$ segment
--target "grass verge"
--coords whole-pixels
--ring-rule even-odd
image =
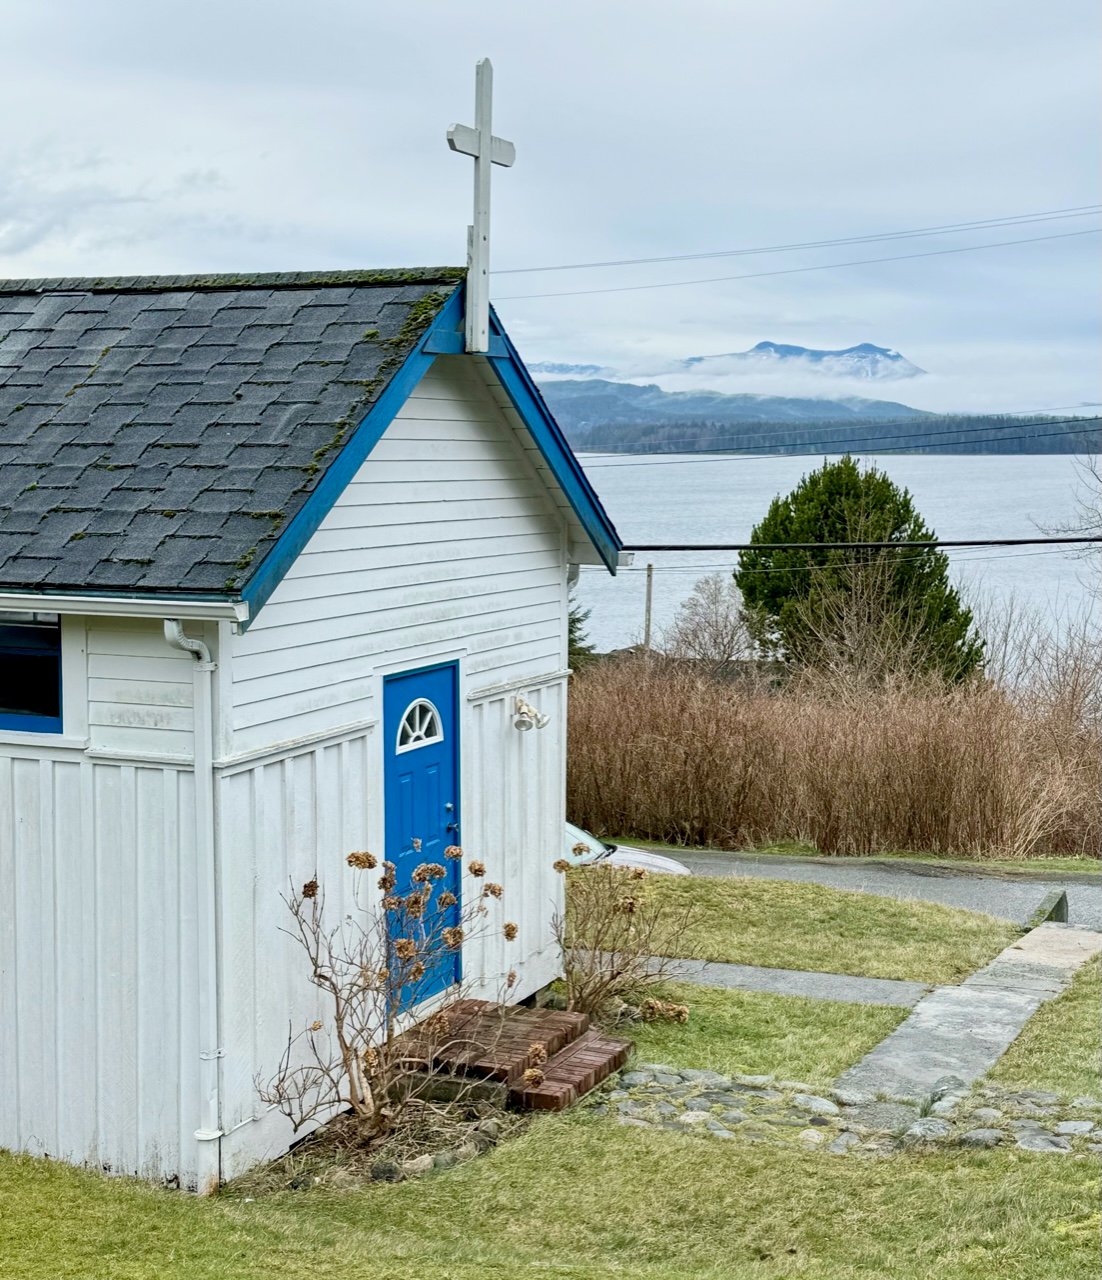
[[[868,1006],[678,983],[669,985],[661,992],[662,998],[688,1005],[691,1012],[687,1024],[637,1023],[626,1031],[635,1042],[637,1059],[688,1068],[705,1068],[728,1074],[770,1074],[824,1086],[886,1036],[910,1013],[906,1008]]]
[[[521,1137],[473,1163],[415,1182],[342,1193],[284,1193],[250,1202],[196,1199],[25,1158],[0,1155],[0,1252],[5,1280],[53,1280],[108,1276],[115,1280],[303,1280],[321,1275],[367,1274],[374,1280],[469,1280],[553,1274],[571,1280],[631,1277],[635,1280],[780,1280],[798,1276],[851,1280],[924,1280],[935,1275],[961,1280],[1093,1280],[1097,1273],[1097,1170],[1093,1162],[1008,1152],[946,1153],[871,1161],[627,1128],[584,1115],[568,1114],[539,1120]]]
[[[1102,1096],[1102,1074],[1100,1070],[1100,1042],[1102,1038],[1102,964],[1096,959],[1081,969],[1067,990],[1056,999],[1044,1004],[1028,1023],[1021,1034],[990,1074],[991,1082],[1007,1088],[1042,1089],[1064,1094]]]
[[[685,936],[686,953],[714,961],[935,983],[952,983],[970,974],[1021,934],[1012,924],[980,914],[919,901],[901,901],[807,883],[735,877],[656,876],[639,883],[637,893],[656,896],[674,905],[690,900],[699,906],[699,924]]]

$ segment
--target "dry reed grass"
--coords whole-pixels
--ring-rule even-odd
[[[571,702],[568,803],[572,820],[593,830],[681,844],[737,848],[784,840],[807,840],[824,853],[861,856],[900,849],[961,856],[1012,858],[1051,855],[1102,856],[1102,719],[1098,635],[1084,629],[1056,651],[1034,651],[1029,672],[1014,683],[986,680],[953,687],[911,675],[870,681],[837,671],[805,672],[776,689],[714,678],[685,663],[648,655],[595,664],[574,680]]]

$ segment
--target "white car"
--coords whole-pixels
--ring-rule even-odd
[[[679,862],[663,855],[631,846],[610,844],[603,841],[573,824],[565,823],[565,858],[573,865],[584,865],[606,860],[611,865],[645,869],[660,874],[689,875],[689,869]]]

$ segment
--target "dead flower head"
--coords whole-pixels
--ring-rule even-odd
[[[401,907],[403,901],[401,897],[396,895],[391,895],[384,896],[382,903],[383,908],[388,911],[395,911]]]
[[[553,870],[559,873],[565,873],[571,869],[571,865],[568,860],[559,858],[553,864]]]
[[[637,911],[638,901],[634,897],[629,896],[619,899],[616,905],[616,910],[629,915],[633,914]]]
[[[577,842],[572,846],[572,851],[575,856],[581,857],[589,853],[589,848],[584,842]]]
[[[515,940],[519,932],[517,924],[513,922],[506,922],[503,927],[502,931],[505,938],[510,941]]]
[[[415,958],[417,954],[417,947],[415,941],[409,938],[400,938],[395,940],[394,944],[394,950],[397,957],[402,960],[410,960]]]
[[[463,856],[463,851],[461,847],[457,845],[450,845],[445,848],[444,853],[444,858],[452,860],[460,860]]]
[[[457,948],[462,944],[464,936],[464,929],[460,926],[445,928],[442,933],[442,937],[446,946],[450,948]]]
[[[440,1011],[433,1014],[422,1024],[425,1032],[430,1036],[447,1036],[451,1031],[451,1021],[446,1012]]]
[[[648,874],[647,869],[639,867],[631,868],[630,879],[635,880],[642,880],[646,878]]]
[[[362,1055],[362,1061],[364,1069],[368,1074],[373,1074],[377,1069],[379,1065],[379,1056],[377,1052],[374,1048],[370,1047],[365,1049]]]
[[[468,869],[471,875],[478,877],[484,876],[486,871],[485,863],[475,860],[468,864]]]
[[[396,884],[396,867],[394,863],[389,861],[383,861],[384,874],[379,878],[378,885],[379,889],[386,893],[392,892]]]
[[[324,1024],[319,1020],[315,1020],[310,1025],[309,1030],[312,1032],[316,1032],[321,1030]]]
[[[348,853],[346,860],[348,865],[356,869],[371,870],[375,869],[378,865],[377,860],[372,853],[365,851]]]
[[[548,1052],[545,1044],[541,1042],[536,1042],[529,1045],[528,1055],[529,1059],[533,1066],[540,1066],[548,1060]]]
[[[501,884],[493,882],[487,882],[484,887],[483,894],[497,899],[501,899],[503,895],[503,888]]]
[[[412,874],[411,878],[414,883],[426,883],[444,878],[447,874],[446,870],[442,865],[435,863],[425,863],[416,867]]]
[[[301,896],[305,899],[316,899],[319,888],[317,879],[311,879],[302,886]]]
[[[506,988],[511,989],[516,984],[518,977],[516,970],[510,970],[506,976],[505,982]]]
[[[543,1071],[538,1068],[530,1068],[525,1070],[521,1078],[524,1084],[531,1086],[539,1086],[544,1082],[545,1076]]]
[[[415,982],[419,981],[424,977],[426,970],[424,964],[419,961],[411,965],[409,976],[411,980]]]
[[[456,904],[458,900],[455,894],[446,890],[437,897],[437,905],[440,910],[446,909]]]

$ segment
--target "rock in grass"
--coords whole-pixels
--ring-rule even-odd
[[[396,1161],[383,1159],[375,1162],[371,1168],[371,1176],[373,1180],[392,1183],[400,1181],[404,1175],[400,1166]]]
[[[867,1131],[894,1132],[907,1129],[919,1118],[918,1107],[896,1102],[874,1102],[847,1109],[845,1123],[853,1128]]]
[[[1093,1122],[1087,1121],[1072,1120],[1059,1123],[1055,1126],[1054,1131],[1056,1135],[1065,1136],[1074,1136],[1088,1134],[1094,1127]]]
[[[942,1117],[950,1115],[957,1109],[962,1100],[959,1095],[949,1094],[933,1103],[930,1108],[930,1114],[937,1117]]]
[[[800,1093],[793,1097],[792,1102],[796,1106],[815,1115],[834,1116],[840,1114],[840,1107],[834,1102],[814,1094]]]
[[[632,1088],[650,1084],[654,1081],[654,1073],[649,1071],[637,1070],[624,1073],[620,1078],[620,1083],[628,1088]]]
[[[403,1162],[401,1166],[401,1171],[404,1178],[415,1177],[426,1173],[434,1167],[435,1162],[433,1154],[426,1154]]]
[[[973,1111],[970,1118],[983,1124],[988,1124],[991,1122],[1002,1118],[1004,1114],[1001,1109],[987,1107],[989,1108],[979,1108]]]
[[[458,1158],[456,1154],[453,1150],[444,1150],[436,1153],[433,1158],[434,1167],[438,1169],[447,1169],[455,1166],[458,1162]]]
[[[857,1106],[875,1102],[875,1095],[869,1092],[856,1089],[842,1088],[832,1090],[830,1096],[835,1102],[843,1106]]]
[[[933,1085],[930,1092],[930,1096],[934,1101],[938,1101],[950,1095],[962,1095],[967,1089],[966,1082],[959,1077],[951,1074],[939,1078]]]
[[[861,1139],[859,1135],[851,1131],[843,1131],[827,1147],[828,1152],[835,1154],[844,1154],[860,1143]]]
[[[958,1140],[961,1146],[981,1149],[992,1148],[1003,1142],[1006,1136],[1001,1130],[990,1128],[977,1128],[962,1134]]]
[[[918,1120],[908,1128],[902,1136],[903,1145],[910,1146],[932,1141],[946,1137],[951,1131],[951,1126],[948,1121],[934,1116],[928,1116]]]
[[[733,1078],[737,1084],[754,1088],[763,1088],[774,1083],[774,1077],[770,1075],[738,1075]]]
[[[727,1078],[716,1072],[709,1070],[683,1069],[680,1073],[682,1079],[690,1083],[711,1084],[725,1084]]]
[[[812,1128],[808,1128],[801,1131],[797,1136],[799,1141],[809,1146],[817,1146],[822,1144],[824,1140],[823,1134],[818,1129]]]
[[[1067,1153],[1071,1151],[1071,1145],[1067,1138],[1057,1136],[1044,1132],[1032,1132],[1027,1131],[1018,1133],[1016,1141],[1019,1149],[1038,1152]]]

